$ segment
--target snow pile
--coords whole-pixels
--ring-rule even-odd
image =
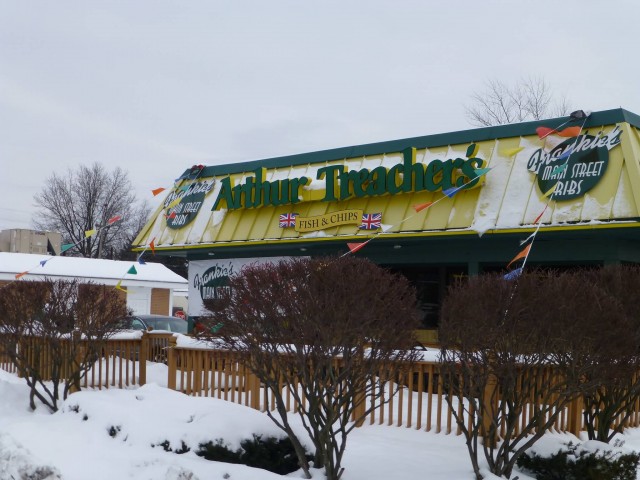
[[[61,480],[61,476],[55,467],[44,464],[33,456],[30,452],[10,436],[4,433],[0,433],[0,479],[33,480]]]

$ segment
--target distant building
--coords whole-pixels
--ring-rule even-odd
[[[57,232],[46,232],[27,229],[9,229],[0,231],[0,252],[36,254],[48,254],[56,255],[60,254],[61,244],[61,234]]]
[[[103,285],[118,286],[127,306],[135,314],[149,314],[172,315],[176,290],[181,293],[179,305],[181,307],[188,280],[176,274],[162,264],[154,263],[140,264],[136,262],[98,259],[1,252],[0,257],[0,286],[14,281],[71,280],[76,280],[82,283],[91,283]]]

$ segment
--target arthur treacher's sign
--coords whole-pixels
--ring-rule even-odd
[[[618,125],[609,133],[599,132],[596,136],[584,135],[569,139],[556,146],[549,153],[540,148],[529,158],[527,168],[537,175],[537,183],[542,194],[547,193],[557,184],[552,198],[559,201],[574,199],[580,197],[597,185],[606,171],[609,161],[609,150],[620,144],[622,131]]]
[[[271,258],[246,258],[218,260],[198,260],[190,261],[188,274],[189,280],[189,316],[197,316],[205,314],[204,300],[220,298],[224,291],[229,289],[229,281],[230,277],[240,272],[245,265],[260,263],[276,263],[286,257],[275,257]]]

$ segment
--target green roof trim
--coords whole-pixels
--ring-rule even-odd
[[[566,122],[567,126],[579,124],[579,120],[570,120],[569,116],[550,119],[488,127],[402,139],[361,145],[337,148],[313,152],[235,163],[205,167],[200,176],[204,178],[252,171],[260,167],[271,168],[277,168],[308,164],[401,151],[408,147],[414,147],[418,149],[485,141],[502,138],[508,138],[532,135],[538,126],[556,127]],[[592,112],[585,124],[585,128],[626,122],[640,129],[640,116],[619,107],[618,109]],[[187,169],[181,177],[186,177],[191,169]]]

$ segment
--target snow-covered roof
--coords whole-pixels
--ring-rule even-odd
[[[161,264],[155,263],[150,263],[141,264],[134,261],[116,261],[112,260],[16,253],[0,252],[0,280],[15,280],[16,274],[27,272],[19,280],[64,279],[77,279],[82,282],[90,282],[115,286],[120,280],[123,287],[144,287],[174,289],[185,289],[189,281]],[[133,267],[137,273],[128,273]]]
[[[134,243],[135,250],[148,249],[151,243],[158,252],[198,253],[218,249],[222,254],[237,249],[295,246],[322,242],[364,240],[375,234],[388,239],[407,239],[447,235],[452,236],[506,233],[553,229],[569,230],[590,229],[595,225],[637,227],[640,214],[640,117],[623,109],[592,113],[581,122],[571,117],[442,134],[251,162],[204,168],[194,176],[187,171],[180,177]],[[380,223],[369,228],[361,222],[364,214],[378,216]],[[352,214],[355,221],[333,221],[331,215],[341,215]],[[474,177],[466,173],[472,165]]]

